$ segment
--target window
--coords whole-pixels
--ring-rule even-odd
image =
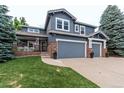
[[[37,33],[41,32],[38,30],[40,29],[29,28],[28,27],[28,32]]]
[[[39,33],[39,29],[34,29],[34,32]]]
[[[35,29],[29,28],[28,27],[28,32],[33,32],[34,30]]]
[[[34,47],[34,42],[32,41],[28,41],[28,45],[26,46],[30,47]]]
[[[64,19],[60,18],[56,18],[56,30],[69,31],[69,29],[70,25],[69,20]]]
[[[68,21],[64,21],[64,30],[69,30],[69,25]]]
[[[85,26],[80,26],[80,33],[81,35],[85,35]]]
[[[62,20],[58,19],[57,20],[57,27],[58,29],[62,29]]]
[[[75,27],[75,32],[79,32],[79,25],[76,24]]]

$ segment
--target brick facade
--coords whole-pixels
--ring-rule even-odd
[[[87,57],[90,58],[90,53],[92,52],[92,48],[87,48]]]
[[[40,55],[41,53],[42,52],[38,52],[26,51],[28,52],[24,51],[16,51],[17,49],[17,44],[15,44],[17,43],[13,44],[13,51],[14,51],[16,56],[25,56],[36,55]],[[48,47],[47,51],[48,49],[48,53],[52,59],[53,57],[53,53],[56,52],[57,52],[57,42],[56,41],[54,42],[48,42]],[[102,48],[102,57],[106,57],[107,49],[108,48]],[[88,44],[87,46],[87,57],[90,58],[90,53],[92,52],[92,48],[88,48]]]
[[[38,55],[38,57],[41,53],[42,52],[38,52],[26,51],[28,52],[24,51],[17,51],[15,52],[14,52],[16,56],[27,56],[34,55]]]
[[[102,57],[106,57],[107,49],[108,48],[102,48]],[[87,57],[90,58],[90,53],[92,52],[92,48],[87,48]]]
[[[102,51],[102,57],[106,57],[107,49],[108,48],[103,48]]]
[[[40,52],[27,51],[17,51],[17,43],[15,41],[13,44],[13,51],[16,57],[17,56],[28,56],[32,55],[30,56],[35,55],[40,55],[42,53]]]
[[[56,52],[57,52],[57,42],[49,42],[48,45],[48,53],[52,59],[53,56],[53,53]]]

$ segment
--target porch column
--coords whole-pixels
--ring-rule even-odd
[[[92,39],[89,38],[89,48],[92,48]]]
[[[106,39],[104,42],[104,50],[106,47]]]
[[[90,58],[90,54],[92,51],[92,39],[90,38],[88,38],[88,42],[87,53],[87,57]]]
[[[103,52],[102,54],[104,58],[105,57],[106,57],[107,50],[106,45],[106,40],[104,40],[103,42],[104,46],[103,44],[103,50],[102,48]]]
[[[18,48],[16,40],[14,43],[13,41],[12,50],[14,52],[18,51],[17,50],[17,46]]]

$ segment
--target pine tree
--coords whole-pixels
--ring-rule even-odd
[[[120,56],[124,56],[124,16],[122,12],[121,12],[116,5],[108,5],[108,6],[104,12],[103,13],[101,17],[100,23],[100,27],[99,29],[105,33],[105,34],[109,36],[110,40],[107,42],[107,46],[110,53],[110,54],[114,55],[112,54],[116,55],[115,54]]]
[[[16,40],[16,36],[13,30],[11,22],[13,21],[11,21],[12,17],[7,15],[8,10],[7,6],[3,5],[0,5],[0,62],[3,62],[8,60],[14,57],[12,50],[12,45],[14,40]]]

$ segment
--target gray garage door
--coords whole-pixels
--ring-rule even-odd
[[[100,57],[100,44],[92,44],[93,51],[94,53],[94,57]]]
[[[85,43],[73,42],[72,42],[58,41],[58,58],[78,58],[85,57]]]

